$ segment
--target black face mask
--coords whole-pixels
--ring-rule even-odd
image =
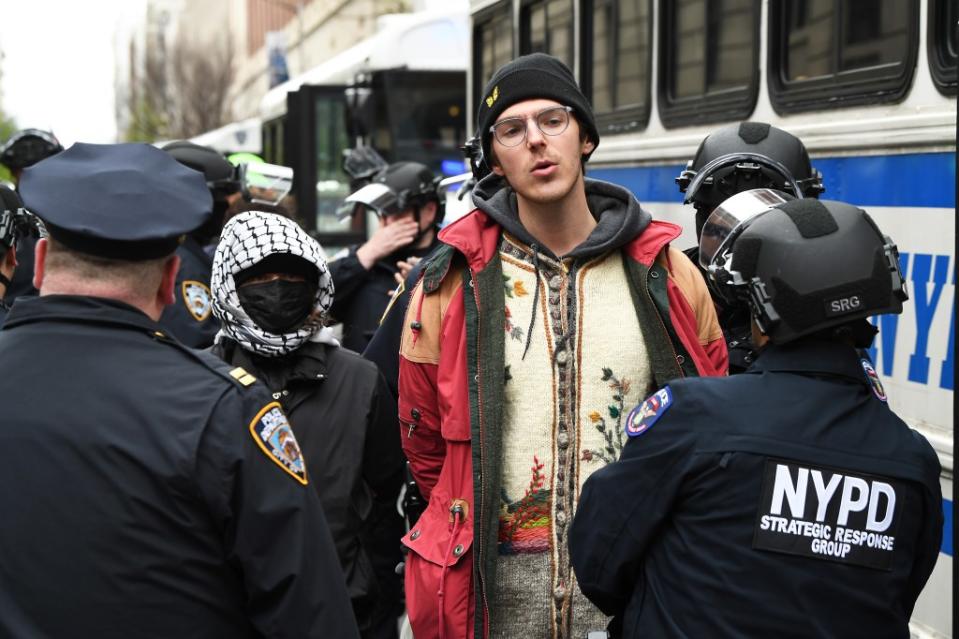
[[[236,292],[243,308],[255,324],[270,333],[279,334],[291,332],[299,328],[307,318],[315,305],[318,284],[304,281],[296,282],[281,280],[272,281],[241,286]]]

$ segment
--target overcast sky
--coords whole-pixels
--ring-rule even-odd
[[[66,147],[76,141],[95,142],[114,142],[116,137],[114,114],[114,33],[121,16],[135,10],[140,0],[0,0],[0,49],[3,53],[2,66],[2,108],[6,114],[13,117],[20,128],[33,127],[52,130]]]

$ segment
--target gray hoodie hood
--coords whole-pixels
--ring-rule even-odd
[[[645,229],[651,220],[651,215],[642,209],[639,202],[628,189],[608,182],[585,178],[585,191],[590,212],[597,221],[597,226],[593,229],[588,238],[565,256],[555,256],[525,229],[519,220],[516,194],[501,176],[491,173],[477,184],[472,193],[474,205],[491,217],[509,233],[529,246],[536,244],[540,252],[552,257],[572,257],[580,259],[593,257],[621,247],[633,239]]]

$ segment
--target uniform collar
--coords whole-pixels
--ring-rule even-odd
[[[17,298],[3,327],[8,328],[39,321],[61,320],[71,322],[102,324],[141,329],[153,333],[165,334],[161,326],[137,308],[115,299],[88,296],[68,295],[43,295],[45,296]]]
[[[811,339],[805,339],[783,345],[768,344],[760,353],[757,359],[747,372],[788,372],[804,374],[845,377],[866,384],[867,380],[863,371],[862,356],[854,347],[834,342]]]

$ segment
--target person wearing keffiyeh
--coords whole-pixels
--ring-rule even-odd
[[[241,366],[264,382],[287,413],[304,456],[311,481],[325,508],[362,636],[371,637],[372,630],[397,604],[384,600],[366,548],[371,543],[382,543],[370,528],[369,515],[376,500],[395,499],[402,481],[403,458],[395,425],[396,403],[377,367],[339,345],[324,324],[335,291],[321,246],[292,220],[272,213],[249,211],[236,216],[225,225],[214,257],[212,277],[213,313],[223,324],[211,351],[234,366]]]

